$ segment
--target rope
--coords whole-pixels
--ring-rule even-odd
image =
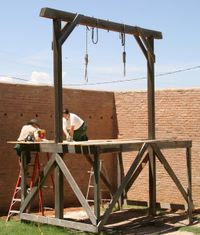
[[[126,75],[126,50],[125,46],[126,42],[125,37],[125,24],[124,27],[124,32],[120,34],[121,44],[123,46],[123,50],[122,57],[124,68],[124,78]]]
[[[97,44],[98,42],[98,28],[96,28],[96,39],[95,39],[94,26],[92,29],[92,40],[93,44]],[[98,26],[98,18],[97,21],[96,25]]]
[[[88,54],[88,33],[89,29],[86,25],[86,52],[84,60],[85,60],[85,73],[84,78],[85,76],[85,81],[88,82],[88,61],[89,63]]]

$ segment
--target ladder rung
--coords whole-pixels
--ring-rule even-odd
[[[54,210],[54,208],[48,207],[43,207],[44,210]]]
[[[17,187],[15,188],[20,190],[21,188],[22,187]]]
[[[43,185],[42,188],[49,188],[53,189],[53,186]]]
[[[14,198],[13,201],[17,202],[21,202],[21,199],[19,198]]]
[[[21,211],[14,210],[10,210],[10,214],[11,213],[19,214],[20,212]]]

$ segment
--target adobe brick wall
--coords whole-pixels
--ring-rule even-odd
[[[40,122],[42,127],[47,130],[47,139],[54,139],[54,94],[52,87],[3,84],[0,84],[0,181],[0,209],[1,213],[6,213],[10,202],[19,170],[17,158],[12,145],[5,143],[9,140],[16,140],[22,125],[35,116]],[[89,139],[129,138],[136,139],[147,138],[147,97],[146,92],[108,92],[88,91],[69,89],[63,89],[63,105],[68,106],[71,111],[80,115],[88,124]],[[193,140],[192,155],[193,197],[195,206],[200,206],[200,160],[199,156],[200,152],[200,147],[199,143],[200,137],[199,127],[200,119],[200,89],[191,89],[187,90],[165,90],[156,92],[156,138],[183,138]],[[159,162],[157,162],[157,201],[163,202],[184,203],[183,199]],[[89,174],[86,172],[91,168],[83,157],[70,155],[65,157],[65,161],[80,186],[83,193],[86,194]],[[183,184],[186,185],[185,151],[181,150],[164,150],[164,154]],[[129,199],[136,200],[143,200],[148,201],[148,168],[147,165],[128,194]],[[103,157],[105,164],[109,169],[109,176],[113,183],[116,183],[115,158],[105,155]],[[77,204],[77,200],[67,183],[65,183],[65,203],[67,206]],[[125,170],[127,170],[136,153],[124,154],[124,164]],[[46,197],[50,199],[50,192]],[[47,202],[53,203],[52,199]]]
[[[156,108],[156,138],[161,138],[166,139],[171,138],[186,139],[190,139],[193,141],[192,154],[192,162],[193,198],[195,206],[200,206],[200,142],[200,89],[190,89],[188,90],[165,90],[156,92],[156,100],[155,104]],[[148,138],[147,127],[147,96],[146,92],[121,92],[119,93],[115,93],[115,100],[117,115],[117,120],[119,132],[119,138]],[[185,203],[181,195],[172,181],[160,163],[157,161],[157,202],[180,203]],[[185,187],[187,186],[185,150],[165,150],[163,152],[171,166]],[[132,200],[140,200],[148,201],[148,166],[146,166],[130,191],[127,197]],[[131,162],[135,155],[135,153],[130,154],[124,154],[124,165],[127,172]]]
[[[0,83],[0,166],[0,209],[1,213],[7,213],[19,171],[18,159],[12,145],[5,142],[12,140],[16,140],[19,134],[21,127],[28,121],[33,118],[38,118],[42,128],[46,129],[48,139],[54,139],[54,92],[52,87],[3,84]],[[116,138],[115,124],[114,95],[112,92],[101,92],[63,89],[63,106],[69,108],[72,112],[76,113],[86,121],[88,125],[88,134],[90,139],[105,139]],[[86,195],[90,166],[82,156],[76,155],[64,156],[66,162],[81,188],[82,192]],[[68,184],[65,181],[65,205],[74,205],[77,201]],[[113,157],[102,156],[105,158],[104,163],[107,166],[113,165]],[[109,171],[110,180],[114,180],[112,167]],[[50,198],[52,192],[48,192],[45,198]],[[53,203],[52,199],[47,202],[51,204]]]

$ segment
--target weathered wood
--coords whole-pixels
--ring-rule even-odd
[[[193,205],[192,196],[192,174],[191,157],[191,148],[187,148],[186,151],[186,157],[187,173],[188,189],[187,188],[188,198],[188,212],[189,224],[192,224],[193,221],[192,216]]]
[[[64,204],[64,181],[62,172],[59,166],[57,165],[55,168],[55,217],[61,219],[63,218]],[[55,159],[61,158],[63,157],[62,154],[56,154]]]
[[[26,221],[31,221],[33,222],[47,224],[52,225],[69,228],[73,229],[78,230],[86,231],[96,233],[98,232],[98,228],[96,226],[89,224],[79,222],[69,221],[63,219],[59,219],[55,218],[47,217],[36,215],[24,213],[21,213],[20,215],[20,219]]]
[[[21,164],[20,166],[21,170],[20,168],[21,178],[21,204],[23,203],[25,199],[27,194],[26,187],[26,179],[27,173],[26,175],[27,171],[27,158],[26,156],[27,152],[22,151],[21,153],[20,160],[20,164]]]
[[[141,36],[144,44],[145,44],[147,51],[148,58],[147,61],[147,77],[148,97],[148,139],[152,140],[156,138],[155,133],[155,84],[154,86],[155,81],[154,76],[155,78],[154,71],[154,64],[155,60],[154,55],[154,40],[152,37],[148,37],[147,40],[141,31]],[[154,153],[150,147],[149,150],[149,212],[152,216],[156,214],[156,164],[155,157]]]
[[[152,147],[155,153],[159,160],[163,165],[165,169],[174,182],[181,193],[186,202],[188,202],[188,196],[185,190],[177,177],[172,169],[164,156],[157,146],[156,144],[151,144]]]
[[[102,29],[112,31],[129,34],[139,36],[141,31],[142,31],[145,37],[153,37],[156,39],[162,39],[162,33],[158,31],[141,28],[136,26],[132,26],[118,23],[106,20],[98,19],[93,17],[83,16],[79,24]],[[67,22],[72,22],[76,15],[76,14],[68,12],[58,10],[49,8],[42,8],[40,12],[40,16],[52,19],[58,19]]]
[[[62,98],[62,48],[59,42],[59,39],[61,35],[61,21],[56,19],[54,20],[53,21],[53,59],[54,85],[54,98],[55,96],[54,103],[54,114],[55,120],[54,118],[55,126],[55,142],[57,143],[62,142],[63,138],[62,121],[62,105],[63,107]]]
[[[13,144],[20,144],[23,151],[35,151],[42,152],[63,153],[67,153],[88,154],[92,155],[96,153],[98,147],[100,155],[102,153],[120,152],[124,152],[137,151],[142,147],[143,143],[156,143],[160,149],[170,149],[183,148],[192,147],[192,140],[186,140],[168,139],[170,140],[163,139],[141,140],[131,140],[115,139],[107,140],[103,139],[101,140],[93,140],[78,142],[67,142],[65,141],[61,143],[55,143],[54,141],[44,142],[24,142],[12,141],[8,141],[8,143]]]
[[[146,59],[148,59],[147,55],[147,51],[145,47],[144,46],[144,45],[139,36],[136,36],[134,35],[136,41],[140,47]]]
[[[122,154],[123,153],[119,152],[117,158],[117,188],[119,188],[122,182],[122,178],[123,179],[125,174],[124,171],[123,163]],[[120,197],[118,203],[119,201],[119,205],[120,209],[121,209],[124,203],[124,198],[128,199],[127,198],[127,195],[125,189],[123,193]]]
[[[97,152],[94,156],[93,168],[94,172],[94,211],[97,219],[96,221],[96,225],[97,225],[100,219],[100,203],[101,205],[100,196],[100,162],[99,155]]]
[[[153,140],[151,139],[155,139],[155,97],[154,74],[154,62],[151,57],[152,56],[148,56],[147,65],[147,76],[148,98],[148,139]],[[153,52],[154,50],[154,43],[153,38],[148,38],[149,43],[152,49]],[[149,55],[149,52],[146,53]]]
[[[143,144],[142,148],[141,148],[131,166],[126,175],[123,179],[121,184],[113,197],[101,220],[98,227],[99,227],[100,231],[104,224],[105,224],[117,201],[123,192],[125,188],[129,182],[131,178],[131,177],[136,169],[137,169],[138,165],[142,159],[142,158],[144,154],[147,149],[148,145],[147,144]]]
[[[69,170],[62,159],[58,156],[56,156],[56,161],[58,165],[65,177],[67,181],[71,187],[71,188],[75,194],[81,204],[85,210],[89,217],[93,225],[96,225],[96,221],[97,219],[91,209],[87,201],[79,188],[79,187],[75,181]]]
[[[154,50],[152,46],[152,42],[150,45],[149,41],[145,36],[141,30],[140,32],[140,36],[143,42],[146,47],[146,49],[150,56],[152,61],[155,63],[155,55],[153,50]]]
[[[155,155],[151,147],[149,146],[148,150],[149,162],[149,214],[152,215],[156,215],[156,162]]]
[[[142,170],[143,170],[147,163],[149,159],[148,153],[147,153],[143,160],[141,162],[138,166],[138,167],[132,176],[130,180],[125,189],[126,195],[137,178],[140,174]]]
[[[77,25],[83,16],[79,14],[76,14],[75,17],[72,22],[66,24],[62,30],[61,35],[59,39],[60,46],[61,45],[62,45],[74,29]]]

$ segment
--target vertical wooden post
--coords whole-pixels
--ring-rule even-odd
[[[192,174],[191,157],[191,147],[187,147],[186,152],[186,157],[187,169],[187,173],[188,187],[187,191],[188,197],[188,214],[189,224],[192,224],[192,212],[193,208],[192,193]]]
[[[123,162],[122,158],[122,154],[120,151],[117,156],[117,187],[118,189],[121,184],[122,180],[124,176]],[[120,210],[124,204],[124,200],[126,197],[125,190],[124,193],[120,196],[119,200],[119,204]]]
[[[98,150],[96,154],[94,154],[94,160],[93,164],[94,176],[95,180],[94,181],[94,212],[97,219],[97,225],[100,219],[100,203],[101,205],[100,200],[100,163]]]
[[[55,125],[55,142],[57,143],[62,142],[63,138],[62,123],[62,74],[62,46],[59,42],[59,38],[61,34],[61,21],[57,20],[53,20],[53,47],[54,79],[54,85],[55,103],[54,107],[55,117],[54,121]],[[55,171],[55,217],[58,218],[62,219],[63,217],[63,196],[64,192],[63,187],[63,175],[61,171],[58,166],[56,166]]]
[[[26,186],[26,179],[27,163],[26,152],[22,151],[21,154],[21,167],[20,165],[21,170],[20,168],[21,174],[21,205],[22,205],[25,199],[27,193],[26,189],[27,191]]]
[[[151,139],[155,139],[155,94],[154,73],[154,62],[152,58],[152,56],[150,56],[150,52],[148,51],[147,71],[148,71],[147,79],[148,85],[148,138]],[[149,213],[152,215],[156,214],[156,166],[155,155],[152,149],[153,148],[149,148]],[[149,44],[152,50],[153,53],[154,51],[154,40],[151,36],[151,38],[147,38]]]
[[[54,114],[55,130],[55,143],[62,142],[63,138],[62,123],[62,105],[63,107],[62,98],[62,46],[60,42],[59,44],[59,40],[61,33],[61,21],[57,20],[53,20],[53,50],[54,78],[54,91],[55,99],[54,108],[55,116]]]

